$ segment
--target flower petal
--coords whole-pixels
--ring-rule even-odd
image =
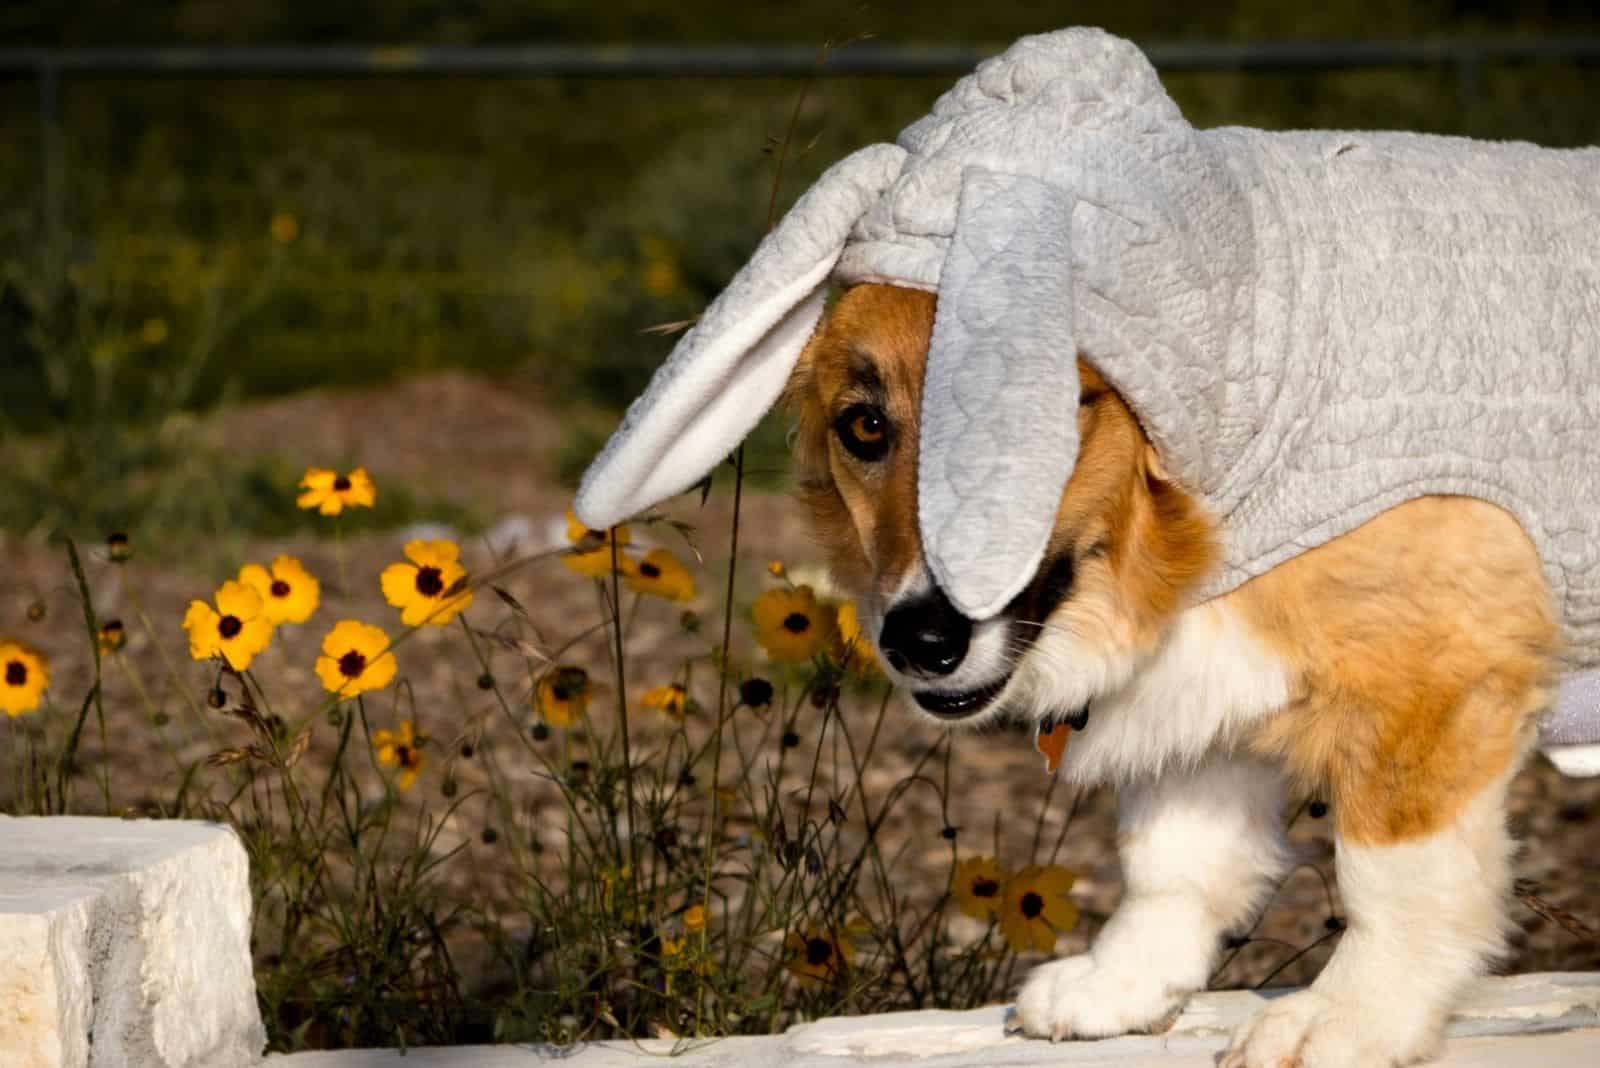
[[[419,566],[405,563],[394,563],[385,568],[380,576],[380,586],[387,602],[394,607],[405,609],[422,597],[416,589],[416,578],[419,572]]]
[[[219,614],[235,616],[243,622],[262,614],[262,596],[249,586],[237,581],[230,581],[223,583],[216,592],[215,600]]]

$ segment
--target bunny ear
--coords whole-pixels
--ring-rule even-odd
[[[582,523],[596,529],[612,526],[700,481],[740,443],[778,399],[822,312],[828,279],[853,225],[899,174],[906,152],[896,145],[881,144],[862,149],[829,168],[762,242],[751,259],[676,346],[584,476],[573,508]]]
[[[962,612],[975,620],[993,616],[1026,587],[1044,556],[1061,495],[1076,460],[1078,390],[1070,238],[1074,198],[1060,187],[1035,178],[969,167],[963,171],[955,229],[940,275],[938,301],[924,384],[919,461],[919,519],[925,556],[939,586]]]

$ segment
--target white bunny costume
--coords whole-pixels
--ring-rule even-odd
[[[929,566],[952,602],[974,620],[995,615],[1035,574],[1078,446],[1073,415],[1038,404],[1038,396],[1075,396],[1076,358],[1081,351],[1129,403],[1175,478],[1207,505],[1225,529],[1223,565],[1204,595],[1214,597],[1406,500],[1436,493],[1491,500],[1516,516],[1539,549],[1569,646],[1571,676],[1546,731],[1548,741],[1600,741],[1600,270],[1600,153],[1399,133],[1197,131],[1185,121],[1136,46],[1097,30],[1074,29],[1023,39],[958,83],[892,145],[870,145],[835,165],[804,195],[674,351],[583,480],[575,510],[592,527],[610,526],[696,483],[731,451],[776,400],[820,316],[830,282],[881,281],[939,293],[923,397],[918,516]],[[1006,450],[1006,441],[1029,441],[1027,456]]]

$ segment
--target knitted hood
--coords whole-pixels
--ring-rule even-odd
[[[1109,380],[1126,395],[1161,397],[1140,415],[1177,476],[1198,489],[1229,464],[1227,450],[1205,440],[1204,413],[1219,410],[1218,377],[1239,284],[1248,276],[1249,223],[1238,195],[1217,195],[1232,184],[1226,168],[1177,111],[1141,51],[1099,30],[1074,29],[1022,40],[963,79],[893,145],[872,145],[835,164],[794,206],[669,357],[584,479],[574,508],[586,524],[608,526],[693,485],[728,454],[775,402],[818,320],[829,281],[880,281],[938,291],[940,297],[926,374],[920,449],[920,522],[928,565],[953,603],[974,619],[992,616],[1027,585],[1044,552],[1058,500],[1077,457],[1076,422],[1036,400],[1043,395],[1076,396],[1076,353],[1114,347],[1130,357]],[[1004,447],[1014,439],[1032,443],[1027,456]]]

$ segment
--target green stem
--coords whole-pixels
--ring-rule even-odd
[[[631,883],[638,879],[637,853],[637,838],[633,822],[636,814],[626,689],[622,622],[620,614],[620,585],[619,550],[614,530],[608,532],[611,558],[610,611],[613,623],[616,688],[623,767],[623,778],[626,805],[627,857],[631,873]]]

